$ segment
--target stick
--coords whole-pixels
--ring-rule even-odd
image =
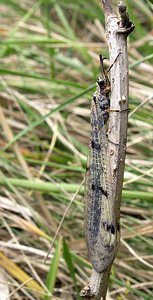
[[[102,0],[105,17],[107,38],[109,46],[110,62],[113,63],[113,62],[119,54],[119,56],[111,70],[111,74],[110,78],[111,84],[111,98],[109,122],[108,135],[108,142],[107,159],[109,170],[111,176],[112,190],[113,190],[111,203],[112,203],[114,214],[119,228],[120,216],[120,203],[122,192],[123,179],[125,160],[126,148],[127,132],[128,110],[128,66],[127,43],[127,35],[132,32],[134,28],[134,24],[129,20],[129,16],[126,10],[126,6],[121,1],[118,6],[120,17],[120,21],[113,11],[109,0]],[[80,295],[86,299],[105,300],[106,296],[109,278],[112,265],[113,261],[101,274],[92,269],[92,274],[87,285],[82,290]],[[118,250],[120,237],[118,233],[117,238],[116,255]]]

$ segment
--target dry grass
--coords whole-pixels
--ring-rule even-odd
[[[75,3],[68,1],[31,1],[25,0],[20,3],[14,0],[1,4],[1,26],[0,30],[1,40],[0,54],[1,60],[0,73],[1,77],[0,90],[0,115],[1,125],[0,142],[1,148],[0,155],[1,177],[0,209],[1,217],[0,265],[2,269],[0,277],[1,286],[0,299],[50,299],[49,292],[53,293],[53,299],[79,299],[78,292],[89,276],[90,270],[84,237],[83,220],[83,202],[82,189],[74,196],[84,177],[88,148],[90,103],[99,71],[98,53],[108,56],[104,27],[104,16],[98,1],[85,1],[79,0]],[[127,1],[129,13],[136,26],[135,32],[130,36],[129,45],[130,80],[130,106],[128,140],[124,186],[121,211],[122,237],[120,249],[112,271],[108,299],[128,299],[132,300],[153,298],[153,256],[152,252],[153,218],[153,185],[152,181],[153,173],[153,121],[152,116],[153,100],[153,60],[152,47],[153,43],[152,20],[152,3],[140,1]],[[64,221],[46,263],[44,262],[49,246],[53,240],[59,224],[64,215]],[[70,208],[65,216],[64,213],[69,204]]]

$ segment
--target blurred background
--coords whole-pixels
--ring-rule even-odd
[[[106,69],[109,64],[109,53],[105,34],[103,9],[99,0],[82,1],[52,0],[28,1],[7,0],[1,2],[0,17],[0,56],[1,60],[0,69],[0,184],[1,188],[0,195],[1,234],[0,249],[0,299],[45,299],[79,299],[79,292],[87,280],[91,272],[91,266],[88,259],[84,235],[83,219],[84,189],[80,185],[85,175],[90,129],[89,118],[92,95],[95,90],[97,77],[100,73],[99,60],[100,52],[106,57]],[[122,238],[118,255],[113,265],[110,281],[108,299],[124,300],[153,299],[153,189],[153,85],[153,1],[131,0],[126,1],[130,18],[135,23],[135,30],[128,38],[130,78],[129,105],[128,142],[121,210],[121,218]],[[47,252],[52,243],[52,249],[47,259]],[[114,1],[114,10],[118,2]],[[61,221],[61,229],[57,231]]]

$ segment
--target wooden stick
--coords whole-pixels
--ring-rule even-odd
[[[118,6],[120,17],[120,21],[113,11],[109,0],[102,0],[105,17],[107,38],[109,47],[110,60],[111,64],[119,54],[119,56],[115,63],[111,69],[111,74],[110,78],[111,84],[111,98],[109,122],[108,135],[108,145],[107,160],[109,164],[113,194],[112,197],[112,204],[117,223],[119,227],[120,217],[120,203],[122,192],[123,178],[125,161],[126,147],[127,133],[128,111],[128,65],[127,42],[127,35],[132,32],[134,28],[134,24],[130,20],[126,8],[123,2],[120,2]],[[87,285],[82,290],[80,295],[86,299],[105,300],[106,296],[109,278],[112,265],[112,261],[106,270],[100,274],[93,269],[92,274]],[[118,250],[120,237],[118,233],[117,240],[116,255]]]

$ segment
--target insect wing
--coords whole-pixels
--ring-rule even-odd
[[[85,214],[85,231],[88,250],[90,259],[95,270],[99,272],[103,272],[114,258],[115,254],[116,236],[113,217],[113,212],[111,212],[111,201],[110,188],[107,182],[108,173],[107,172],[107,142],[104,121],[103,116],[103,112],[100,107],[99,102],[99,96],[98,91],[93,97],[91,108],[91,126],[90,147],[88,161],[87,165],[86,184],[86,191]]]

